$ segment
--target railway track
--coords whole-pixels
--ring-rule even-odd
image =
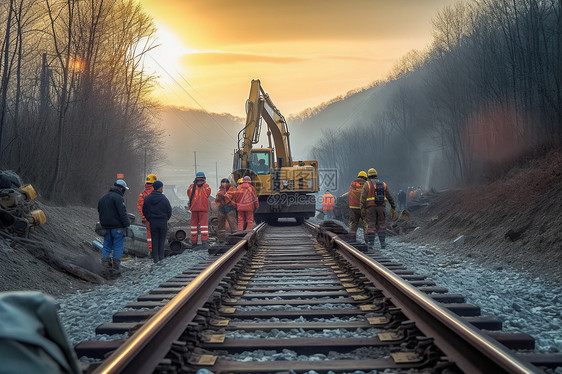
[[[129,339],[122,340],[82,342],[75,347],[77,354],[101,360],[89,366],[87,372],[106,373],[193,373],[202,368],[218,373],[272,373],[294,371],[339,372],[390,370],[394,372],[422,369],[445,373],[536,373],[562,364],[560,355],[539,355],[528,353],[534,349],[534,339],[526,334],[501,333],[501,321],[493,317],[480,316],[479,307],[465,303],[463,296],[449,293],[429,280],[383,257],[364,254],[334,234],[311,225],[276,227],[261,224],[210,265],[189,270],[172,278],[128,306],[129,310],[116,313],[112,321],[95,329],[98,334],[129,334]]]

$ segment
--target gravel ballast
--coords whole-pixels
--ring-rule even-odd
[[[528,333],[536,339],[536,351],[541,352],[562,352],[562,323],[560,317],[562,306],[562,285],[549,283],[537,278],[528,278],[524,272],[512,268],[484,267],[475,263],[469,258],[463,258],[447,255],[431,247],[398,243],[390,239],[386,249],[379,252],[401,263],[417,273],[427,275],[439,286],[448,288],[450,293],[459,293],[465,296],[468,302],[480,306],[482,310],[482,315],[493,315],[504,321],[504,331]],[[156,266],[146,259],[133,259],[122,264],[125,270],[120,278],[110,285],[103,285],[88,291],[80,291],[57,299],[60,306],[59,315],[70,340],[73,345],[85,340],[96,340],[115,339],[117,336],[100,336],[95,334],[95,327],[103,323],[111,322],[113,314],[124,309],[126,304],[135,301],[138,296],[142,295],[178,274],[210,259],[206,251],[187,251],[180,255],[167,258]],[[257,307],[249,306],[239,308],[243,310],[301,309],[289,306],[271,307],[265,306]],[[323,304],[302,309],[352,308],[352,305]],[[330,333],[339,334],[334,329]]]

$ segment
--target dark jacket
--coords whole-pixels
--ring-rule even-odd
[[[130,221],[128,217],[122,191],[119,187],[114,186],[99,200],[98,205],[99,221],[102,226],[107,229],[130,227]]]
[[[162,192],[154,190],[145,198],[144,204],[142,210],[143,210],[143,214],[149,222],[153,220],[169,220],[172,214],[172,210],[170,202]]]

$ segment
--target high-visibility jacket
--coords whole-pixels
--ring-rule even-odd
[[[373,206],[381,206],[385,207],[387,200],[393,209],[397,208],[396,207],[394,200],[385,182],[383,182],[378,179],[370,179],[364,184],[361,195],[360,205],[362,209]]]
[[[211,193],[211,189],[209,185],[205,183],[201,186],[196,186],[198,185],[192,183],[189,187],[187,191],[187,195],[190,200],[190,211],[194,212],[197,211],[209,211],[209,203],[208,199]],[[195,187],[195,193],[193,191]],[[193,198],[191,197],[193,192]]]
[[[360,202],[361,192],[366,181],[366,179],[361,178],[357,178],[352,182],[350,186],[348,195],[349,199],[349,208],[354,209],[360,209]]]
[[[222,211],[229,211],[235,209],[235,194],[236,190],[228,184],[228,189],[224,188],[221,186],[219,190],[216,195],[215,201],[218,208]]]
[[[236,207],[238,211],[253,211],[259,207],[259,201],[256,192],[255,188],[249,182],[244,182],[238,186],[236,191],[235,196]]]
[[[327,192],[322,197],[323,210],[333,210],[334,206],[334,197],[331,193]]]
[[[146,183],[145,186],[145,190],[139,194],[137,205],[137,208],[141,216],[142,220],[142,221],[146,221],[146,218],[144,217],[142,209],[144,204],[145,199],[153,190],[153,185],[150,183]]]

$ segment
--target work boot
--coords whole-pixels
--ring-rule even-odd
[[[111,259],[108,257],[102,257],[101,260],[102,267],[100,275],[105,278],[108,279],[110,279],[112,267],[111,269]]]
[[[121,260],[116,259],[114,258],[113,260],[112,269],[119,272],[121,271],[120,266]]]
[[[385,249],[386,246],[385,241],[385,233],[378,233],[379,240],[381,245],[381,249]]]
[[[121,261],[114,258],[113,257],[113,262],[109,270],[109,274],[108,279],[113,280],[114,280],[120,277],[121,275],[120,263]]]

